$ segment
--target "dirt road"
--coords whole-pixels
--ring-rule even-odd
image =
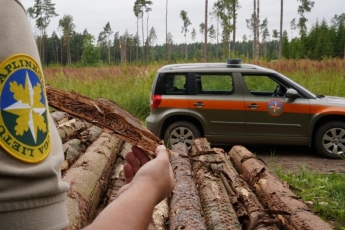
[[[329,159],[322,157],[320,157],[314,149],[302,146],[258,146],[246,145],[245,147],[263,161],[270,166],[281,166],[283,170],[287,170],[292,171],[298,173],[303,166],[307,169],[313,171],[323,173],[345,173],[345,160],[341,159]],[[229,151],[231,147],[226,147],[222,146],[223,150]]]

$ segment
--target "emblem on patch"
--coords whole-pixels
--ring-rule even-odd
[[[282,114],[283,112],[283,102],[279,100],[275,99],[274,99],[270,101],[269,100],[267,110],[270,115],[273,116],[278,116]]]
[[[4,149],[12,156],[24,162],[31,163],[38,163],[45,159],[48,155],[51,149],[50,134],[48,120],[48,111],[47,100],[44,88],[44,83],[43,74],[37,62],[32,57],[24,55],[15,55],[3,61],[0,65],[0,146]]]

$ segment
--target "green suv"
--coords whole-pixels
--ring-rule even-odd
[[[344,155],[345,149],[345,98],[315,95],[285,76],[273,70],[250,64],[243,64],[238,60],[229,60],[225,63],[206,63],[166,65],[159,69],[152,86],[151,95],[151,113],[146,119],[146,127],[154,134],[164,140],[168,147],[178,142],[183,142],[189,147],[195,138],[204,137],[213,144],[263,144],[286,145],[303,145],[314,146],[321,155],[331,158],[337,158]]]

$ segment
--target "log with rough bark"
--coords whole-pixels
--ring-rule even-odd
[[[229,153],[232,161],[236,168],[241,174],[248,184],[250,184],[252,188],[261,202],[267,209],[284,211],[292,215],[279,215],[279,217],[283,223],[286,229],[313,230],[323,229],[324,230],[332,229],[329,225],[320,218],[312,213],[308,207],[300,200],[300,197],[296,196],[291,190],[280,181],[280,179],[271,172],[266,165],[259,161],[257,159],[254,155],[245,148],[241,146],[234,146]]]
[[[57,127],[59,135],[62,141],[64,142],[69,139],[70,139],[74,136],[79,132],[81,132],[84,130],[85,130],[92,126],[91,125],[89,122],[83,121],[79,119],[72,119],[58,125],[60,126]]]
[[[59,124],[63,123],[69,120],[69,116],[70,116],[68,113],[60,111],[55,111],[51,113],[51,117],[54,122],[55,126],[59,126]]]
[[[169,229],[171,230],[184,229],[195,229],[202,230],[206,228],[202,215],[202,208],[196,185],[194,181],[190,162],[188,158],[188,150],[184,144],[180,143],[174,145],[172,149],[173,153],[170,161],[175,176],[176,182],[175,188],[173,189],[170,203],[169,224],[170,222]]]
[[[193,158],[193,160],[201,160],[204,164],[208,164],[214,174],[218,174],[220,177],[229,195],[229,197],[238,217],[243,229],[251,230],[255,229],[259,230],[278,230],[280,225],[279,220],[265,210],[255,195],[243,179],[241,178],[225,153],[223,149],[217,148],[211,149],[209,142],[204,138],[200,138],[195,141],[195,146],[199,146],[199,149],[204,149],[199,152],[197,157]],[[208,162],[204,155],[199,155],[202,153],[206,153],[213,154],[213,162]],[[209,156],[207,160],[210,160]]]
[[[96,100],[104,106],[107,107],[113,111],[115,113],[123,117],[127,123],[131,125],[140,131],[144,136],[146,136],[152,140],[153,140],[160,143],[160,139],[158,138],[146,128],[142,125],[142,123],[139,119],[135,117],[130,113],[114,102],[113,101],[102,98],[100,98]]]
[[[80,156],[84,151],[85,150],[85,146],[83,145],[80,139],[71,139],[63,144],[63,149],[65,157],[65,161],[62,166],[61,169],[63,171],[67,170]]]
[[[207,228],[216,230],[219,229],[237,230],[242,229],[233,206],[232,205],[225,187],[219,175],[212,172],[209,166],[209,164],[219,163],[224,162],[215,151],[209,149],[209,145],[204,143],[199,139],[195,139],[190,153],[192,158],[192,167],[202,205],[205,221]]]
[[[153,211],[152,218],[147,229],[148,230],[166,230],[167,228],[167,224],[169,213],[169,208],[167,198],[165,199],[155,206]]]
[[[80,138],[81,142],[90,144],[91,143],[97,138],[98,138],[100,134],[101,134],[103,130],[99,127],[92,125],[94,126],[92,126],[86,130],[82,131],[80,134]]]
[[[94,100],[71,91],[71,93],[56,89],[49,86],[46,89],[48,101],[50,106],[70,114],[71,115],[84,119],[89,122],[105,129],[111,130],[117,137],[121,138],[127,142],[137,146],[141,148],[153,157],[154,155],[155,148],[162,143],[160,139],[142,127],[142,124],[136,119],[128,119],[123,116],[128,116],[128,112],[124,112],[119,106],[110,106],[115,103],[104,99]]]
[[[95,139],[99,137],[99,136],[103,131],[102,129],[96,126],[92,126],[86,130],[83,131],[76,135],[75,136],[80,138],[75,138],[68,141],[63,144],[63,149],[65,157],[65,161],[63,163],[60,170],[64,171],[68,169],[80,156],[85,150],[88,146],[92,144]],[[86,126],[90,125],[88,122]],[[84,123],[80,122],[78,123],[82,124]]]
[[[104,131],[99,138],[90,146],[82,157],[78,159],[68,171],[62,179],[70,184],[70,188],[66,195],[68,195],[66,203],[71,229],[80,229],[88,224],[92,221],[102,193],[106,191],[108,184],[108,179],[118,151],[119,151],[118,146],[121,146],[120,139]]]

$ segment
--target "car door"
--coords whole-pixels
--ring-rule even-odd
[[[195,76],[195,87],[196,91],[194,95],[189,95],[188,102],[191,114],[203,122],[204,133],[205,137],[211,142],[228,142],[229,138],[229,135],[244,135],[245,121],[245,113],[242,94],[239,86],[233,78],[232,74],[226,73],[197,73]]]
[[[272,140],[277,139],[280,137],[305,137],[308,131],[310,116],[310,106],[309,99],[303,97],[294,99],[285,97],[286,90],[291,87],[288,84],[281,81],[278,76],[270,73],[266,74],[242,73],[242,78],[244,85],[243,90],[245,109],[246,110],[245,117],[246,123],[245,134],[251,136],[269,136],[273,137]]]

